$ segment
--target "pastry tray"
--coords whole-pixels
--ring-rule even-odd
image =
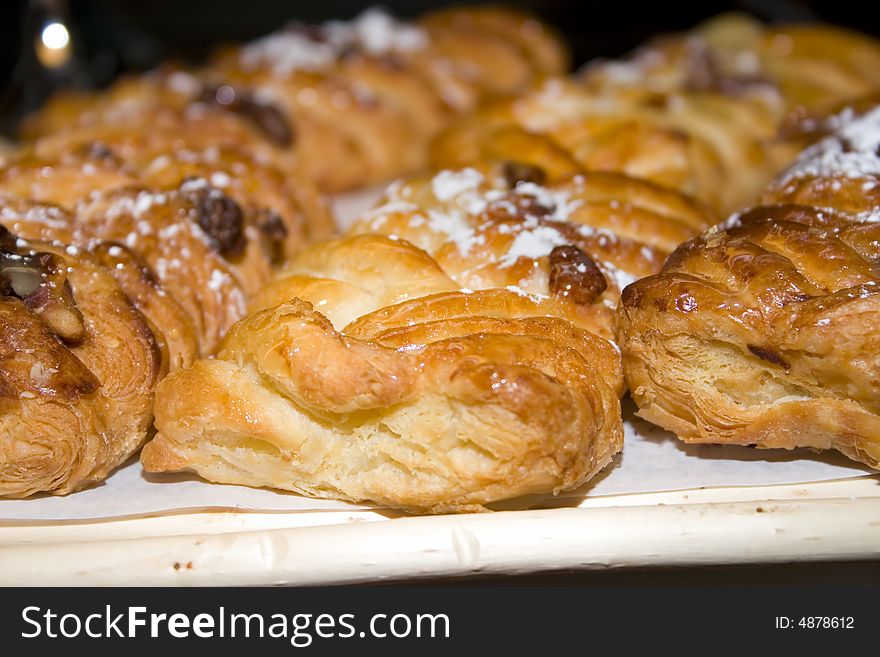
[[[450,516],[389,517],[371,510],[311,512],[255,512],[204,510],[92,521],[0,522],[0,583],[7,585],[308,585],[492,574],[513,574],[568,569],[763,563],[880,558],[880,475],[811,484],[762,487],[736,487],[586,498],[577,507]]]
[[[384,509],[321,501],[239,487],[210,485],[192,477],[170,477],[158,483],[142,475],[136,462],[130,463],[99,487],[67,497],[18,501],[0,500],[0,585],[201,585],[328,584],[476,575],[528,573],[567,569],[762,563],[880,558],[880,477],[835,454],[818,456],[803,452],[768,452],[735,447],[689,446],[633,417],[632,405],[624,405],[628,447],[607,470],[581,490],[558,496],[517,502],[531,510],[504,510],[480,514],[409,517]],[[337,203],[338,216],[352,216],[376,197],[374,190]]]

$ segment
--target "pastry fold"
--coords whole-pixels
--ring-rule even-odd
[[[556,184],[537,184],[541,169],[491,165],[402,180],[341,239],[312,245],[252,299],[251,314],[233,326],[217,353],[169,376],[158,388],[156,408],[157,436],[142,450],[142,465],[151,472],[190,470],[211,481],[273,487],[314,496],[373,502],[414,512],[473,511],[503,499],[576,488],[606,466],[623,445],[620,398],[624,390],[618,350],[613,343],[615,307],[621,290],[630,279],[657,271],[669,250],[707,225],[712,213],[676,192],[617,174],[584,175]]]
[[[870,37],[827,25],[794,25],[768,26],[739,15],[722,15],[686,33],[656,37],[627,58],[590,62],[576,77],[539,80],[528,92],[490,101],[449,127],[432,143],[431,162],[436,168],[457,168],[480,161],[518,161],[541,167],[553,181],[581,172],[605,171],[622,173],[679,191],[703,202],[724,215],[753,202],[775,175],[834,122],[825,120],[842,105],[880,93],[880,44]]]
[[[569,65],[567,52],[553,30],[530,15],[515,10],[491,7],[446,9],[411,22],[400,21],[378,9],[369,9],[350,21],[331,21],[318,25],[290,24],[251,43],[219,49],[204,67],[189,71],[170,68],[118,82],[108,93],[59,95],[25,123],[24,136],[43,141],[74,126],[81,135],[91,132],[95,140],[113,141],[114,125],[150,125],[142,140],[156,146],[168,126],[181,125],[203,147],[247,144],[258,151],[260,159],[273,161],[286,175],[312,182],[325,192],[337,192],[384,181],[420,170],[427,162],[429,140],[453,119],[492,95],[518,93],[540,78],[563,73]]]
[[[625,290],[619,312],[621,345],[627,380],[642,417],[669,429],[688,442],[756,445],[760,447],[835,449],[876,469],[880,463],[880,329],[880,108],[847,123],[837,132],[809,149],[768,188],[759,205],[742,212],[678,248],[667,261],[661,274],[640,280]]]
[[[492,294],[507,298],[508,314],[482,314],[480,298],[471,302],[468,314],[442,313],[444,304],[456,306],[458,291],[427,297],[433,307],[429,323],[410,323],[405,314],[376,334],[367,318],[359,322],[357,338],[337,329],[308,302],[295,299],[253,314],[233,328],[215,359],[198,361],[194,367],[174,373],[161,384],[156,411],[157,434],[140,457],[147,472],[191,470],[211,481],[280,488],[312,496],[374,502],[415,512],[473,511],[500,499],[575,488],[609,463],[622,444],[618,397],[621,378],[617,354],[609,343],[558,318],[527,315],[515,293],[497,289]]]
[[[168,367],[148,320],[132,303],[117,280],[103,268],[98,257],[86,250],[59,247],[50,243],[24,242],[0,228],[0,418],[0,496],[25,497],[41,490],[64,494],[101,480],[143,444],[151,424],[154,387]]]

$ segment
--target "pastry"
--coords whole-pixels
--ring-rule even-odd
[[[428,15],[412,24],[400,23],[377,9],[368,10],[350,23],[332,21],[320,26],[294,25],[243,47],[220,52],[207,73],[237,89],[252,90],[277,104],[294,127],[299,165],[323,190],[336,191],[383,181],[424,168],[428,140],[456,114],[466,111],[491,94],[518,92],[540,77],[564,71],[568,63],[566,53],[550,29],[526,14],[501,8],[455,8]]]
[[[310,182],[287,176],[274,148],[251,122],[231,113],[169,103],[148,115],[155,120],[148,130],[126,110],[104,122],[81,124],[34,141],[8,156],[0,172],[0,227],[4,232],[4,276],[11,276],[3,288],[5,332],[0,338],[6,387],[0,423],[0,496],[24,497],[40,491],[63,495],[100,481],[140,448],[151,434],[154,387],[167,372],[191,365],[197,357],[212,353],[225,331],[245,313],[247,298],[271,280],[274,272],[309,242],[331,233],[330,214]],[[160,74],[111,92],[136,103],[175,74]],[[46,278],[46,284],[24,293],[18,279]],[[68,309],[67,314],[49,313],[41,304]],[[76,317],[77,333],[64,332]]]
[[[293,255],[308,242],[327,237],[333,232],[332,221],[323,201],[309,181],[288,175],[271,145],[235,115],[207,109],[197,111],[162,108],[130,110],[125,89],[138,88],[129,95],[153,98],[139,87],[159,87],[174,75],[157,75],[128,83],[110,95],[119,95],[120,114],[105,117],[106,121],[61,130],[29,143],[7,162],[0,175],[0,193],[25,197],[73,209],[80,202],[120,188],[138,186],[160,192],[177,188],[185,182],[201,178],[222,191],[241,207],[253,238],[274,241],[265,245],[279,260]],[[150,124],[150,130],[144,130],[144,120]]]
[[[153,392],[158,381],[169,371],[190,365],[197,356],[211,353],[227,328],[244,315],[247,295],[271,279],[273,262],[258,240],[249,239],[241,207],[220,190],[197,177],[163,193],[133,186],[94,194],[71,210],[16,197],[0,197],[0,227],[3,237],[3,277],[4,331],[2,337],[5,398],[0,426],[0,495],[23,496],[42,491],[65,494],[100,480],[141,446],[151,433]]]
[[[101,480],[142,445],[151,424],[154,387],[168,367],[148,320],[133,304],[119,283],[90,250],[20,239],[0,227],[0,386],[0,496],[23,497],[43,490],[64,494]]]
[[[165,125],[185,123],[187,134],[207,147],[221,134],[224,143],[245,144],[292,176],[314,181],[322,190],[334,192],[383,181],[420,169],[426,164],[428,140],[457,114],[467,111],[491,94],[517,92],[542,76],[561,73],[568,65],[567,54],[552,30],[529,15],[499,7],[443,10],[413,23],[400,22],[378,9],[370,9],[349,22],[333,21],[320,25],[295,24],[247,44],[219,50],[207,65],[196,71],[166,69],[123,81],[106,93],[60,95],[24,124],[24,137],[64,141],[72,125],[79,141],[91,129],[95,140],[108,141],[115,125],[151,125],[151,133],[142,137],[154,151]]]
[[[14,156],[0,176],[0,229],[3,235],[3,333],[0,339],[4,385],[0,430],[0,496],[22,497],[38,492],[65,494],[100,481],[141,446],[152,432],[152,402],[156,383],[169,371],[190,365],[199,356],[211,353],[228,327],[245,314],[247,296],[264,286],[289,253],[299,250],[306,238],[302,232],[291,237],[287,224],[271,211],[245,210],[230,195],[235,191],[247,196],[249,183],[259,179],[259,172],[237,178],[213,173],[210,179],[187,175],[174,187],[175,174],[163,182],[103,154],[81,161],[75,152],[54,162],[30,156]],[[67,207],[30,200],[27,196],[63,202]],[[298,206],[289,202],[290,218],[297,218]],[[157,188],[143,187],[145,180],[153,180]],[[259,201],[284,200],[267,196]]]
[[[92,259],[99,264],[115,279],[134,307],[142,313],[150,326],[163,360],[163,371],[189,365],[200,354],[200,337],[194,318],[188,314],[181,303],[163,287],[156,275],[138,254],[119,242],[105,242],[92,238],[84,238],[78,231],[74,217],[62,208],[13,197],[0,197],[0,223],[13,234],[25,240],[52,244],[57,248],[63,248],[66,254],[78,254],[81,249],[73,243],[78,242],[89,254]]]
[[[199,354],[209,354],[228,327],[244,314],[247,290],[255,290],[271,278],[270,263],[254,242],[246,238],[240,208],[220,191],[199,181],[189,181],[176,190],[156,192],[138,188],[128,188],[100,195],[71,213],[56,207],[48,209],[37,204],[31,209],[20,209],[28,203],[8,198],[0,213],[0,221],[16,234],[30,238],[52,240],[61,246],[88,247],[96,240],[125,247],[132,251],[145,268],[145,276],[152,279],[182,307],[194,326]]]
[[[141,462],[149,472],[192,470],[211,481],[280,488],[314,496],[373,502],[414,512],[475,511],[497,500],[576,487],[606,465],[623,444],[618,396],[622,385],[617,352],[609,342],[552,313],[558,305],[547,299],[505,289],[461,290],[430,256],[403,240],[367,234],[315,245],[300,255],[276,287],[258,299],[258,310],[231,328],[216,356],[174,373],[159,386],[156,408],[157,435],[142,451]]]
[[[686,442],[752,445],[770,448],[834,449],[876,469],[880,463],[880,424],[877,387],[880,380],[880,267],[880,108],[844,124],[835,134],[811,147],[769,187],[758,206],[747,209],[678,248],[667,261],[661,274],[640,280],[625,290],[620,308],[620,338],[626,377],[641,416],[674,432]]]
[[[190,470],[211,481],[273,487],[314,496],[373,502],[414,512],[474,511],[503,499],[575,488],[604,467],[622,446],[620,357],[614,343],[614,309],[622,289],[630,279],[656,271],[671,248],[707,225],[712,213],[678,193],[618,174],[585,174],[557,184],[542,184],[542,170],[510,162],[402,180],[341,239],[308,247],[269,285],[252,298],[251,314],[232,328],[215,356],[173,373],[159,387],[156,406],[157,435],[142,451],[142,464],[150,472]]]
[[[771,142],[781,117],[763,103],[708,93],[683,92],[677,93],[594,91],[575,80],[549,79],[525,95],[491,102],[445,131],[432,145],[432,165],[441,168],[457,168],[474,162],[516,160],[542,167],[552,180],[587,171],[618,172],[670,188],[693,197],[722,213],[756,196],[780,166],[786,152],[782,145]]]
[[[771,102],[780,102],[786,111],[799,112],[818,109],[876,92],[880,86],[880,44],[870,36],[829,24],[800,24],[766,25],[742,14],[722,14],[684,34],[660,36],[639,49],[629,58],[612,62],[597,61],[585,67],[583,78],[592,89],[651,89],[658,92],[689,90],[715,92],[734,97],[762,97]]]
[[[349,234],[379,233],[406,240],[427,251],[458,284],[469,289],[507,288],[548,297],[563,304],[554,314],[580,318],[595,333],[611,340],[614,336],[614,311],[622,289],[631,281],[658,271],[664,259],[677,245],[712,223],[713,214],[704,206],[675,191],[617,173],[584,173],[551,184],[542,170],[532,165],[509,162],[440,172],[404,180],[390,186],[381,202],[350,227]]]
[[[657,38],[627,59],[590,63],[576,78],[543,80],[527,93],[485,104],[473,115],[460,120],[438,137],[432,147],[431,162],[437,168],[456,168],[484,160],[519,160],[541,166],[552,177],[567,177],[579,171],[616,171],[667,186],[699,199],[724,215],[753,201],[779,170],[788,164],[806,144],[818,136],[806,126],[817,127],[841,103],[880,92],[880,42],[830,26],[765,27],[749,19],[730,15],[717,18],[686,34]]]

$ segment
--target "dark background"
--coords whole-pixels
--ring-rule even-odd
[[[591,1],[551,0],[542,1],[506,0],[502,2],[415,0],[381,0],[370,2],[349,0],[26,0],[4,0],[0,13],[0,131],[11,133],[20,115],[39,106],[52,89],[61,86],[102,87],[122,72],[147,70],[167,58],[197,62],[220,42],[250,39],[269,32],[290,20],[313,22],[336,18],[351,18],[365,8],[378,3],[400,17],[410,18],[435,8],[459,4],[505,4],[530,10],[560,29],[571,47],[577,64],[598,56],[620,56],[659,32],[682,30],[725,10],[744,11],[767,21],[829,21],[880,35],[880,3],[848,0],[754,0],[689,2],[614,0]],[[75,55],[74,64],[61,73],[46,73],[36,64],[32,44],[48,12],[67,14]]]

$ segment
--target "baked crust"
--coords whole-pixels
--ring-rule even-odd
[[[129,187],[140,187],[160,192],[174,190],[186,182],[202,180],[226,194],[241,206],[251,239],[263,242],[263,247],[278,261],[295,254],[311,241],[328,237],[333,233],[332,219],[325,203],[311,183],[299,175],[292,184],[282,156],[267,140],[236,115],[213,109],[202,103],[190,104],[185,96],[166,98],[161,92],[174,74],[157,74],[119,84],[121,88],[95,101],[100,106],[109,105],[103,113],[95,110],[84,117],[69,119],[75,127],[67,127],[29,143],[6,164],[0,175],[0,193],[63,206],[72,210],[95,195]],[[156,105],[162,98],[168,106]]]
[[[876,39],[858,32],[830,24],[766,24],[742,14],[729,13],[716,16],[686,33],[660,36],[641,47],[629,58],[608,63],[599,61],[585,68],[583,78],[592,89],[632,89],[639,91],[648,88],[665,93],[683,90],[705,91],[737,97],[763,98],[774,103],[773,96],[789,111],[798,112],[825,109],[842,101],[850,101],[875,92],[880,84],[880,48]]]
[[[147,471],[193,470],[209,480],[279,488],[316,496],[375,502],[416,512],[472,511],[503,499],[575,488],[604,467],[623,444],[619,399],[624,389],[614,337],[614,308],[627,279],[657,271],[668,250],[709,223],[711,212],[676,192],[619,174],[594,173],[554,184],[539,184],[543,170],[508,164],[450,171],[401,181],[341,239],[312,245],[251,300],[251,314],[231,329],[216,356],[171,375],[159,388],[156,413],[158,433],[141,454]]]
[[[619,400],[623,384],[617,352],[609,342],[561,318],[550,316],[541,301],[504,289],[463,292],[427,254],[404,241],[368,234],[320,244],[305,251],[288,272],[292,287],[270,287],[257,304],[265,307],[232,327],[216,357],[172,374],[159,387],[156,408],[157,435],[142,452],[142,464],[150,472],[192,470],[211,481],[280,488],[313,496],[375,502],[416,512],[475,511],[494,501],[539,492],[556,492],[576,487],[606,465],[623,444]],[[351,299],[359,315],[352,323],[346,300]],[[278,302],[294,290],[299,298]]]
[[[475,113],[459,121],[443,133],[432,143],[432,164],[438,168],[455,168],[478,161],[520,161],[538,166],[546,171],[550,180],[565,179],[575,173],[600,171],[620,173],[673,189],[704,202],[720,213],[726,212],[755,197],[778,170],[784,160],[797,152],[775,141],[777,127],[784,115],[779,105],[748,97],[732,97],[717,93],[687,91],[657,92],[647,85],[640,89],[592,89],[581,80],[552,78],[525,94],[484,105]]]
[[[3,292],[0,302],[0,496],[24,497],[43,490],[63,495],[100,480],[140,447],[146,438],[151,423],[154,386],[168,369],[147,319],[132,304],[120,285],[88,250],[58,247],[49,243],[17,240],[3,230]],[[43,281],[29,292],[28,277]],[[79,331],[69,331],[71,324],[79,324]]]
[[[96,139],[112,140],[112,125],[150,125],[150,134],[139,137],[152,146],[167,146],[163,128],[182,123],[186,129],[170,131],[208,147],[219,144],[246,145],[264,161],[272,161],[288,176],[302,178],[331,193],[389,180],[425,167],[428,141],[456,115],[468,111],[490,95],[519,92],[544,75],[560,74],[568,67],[568,56],[555,32],[526,13],[500,8],[458,8],[438,12],[411,23],[401,22],[374,8],[347,22],[333,21],[320,25],[293,24],[248,44],[221,49],[198,71],[167,69],[120,82],[108,92],[61,94],[26,122],[22,133],[29,139],[53,140],[58,132],[97,130]]]
[[[880,236],[880,179],[880,109],[875,109],[811,148],[767,190],[761,205],[744,212],[679,247],[669,258],[661,274],[638,281],[625,290],[620,310],[621,345],[627,380],[642,417],[670,429],[687,442],[752,444],[764,447],[835,449],[876,469],[880,463],[880,428],[878,387],[880,380],[880,271],[878,267]]]
[[[528,92],[486,103],[442,133],[431,146],[431,162],[435,168],[458,168],[474,162],[515,160],[541,166],[552,181],[585,171],[613,171],[644,179],[683,192],[726,214],[752,202],[783,166],[787,165],[807,143],[817,138],[816,130],[838,105],[876,94],[880,86],[880,46],[874,39],[831,26],[766,26],[742,16],[724,14],[684,34],[659,36],[627,58],[592,62],[573,78],[553,78],[536,83]]]

